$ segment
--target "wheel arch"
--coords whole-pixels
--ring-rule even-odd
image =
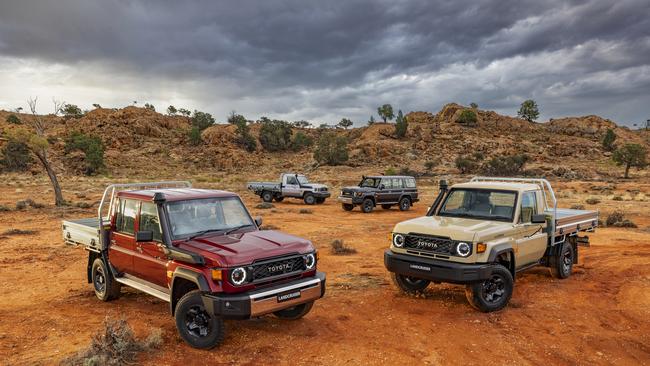
[[[174,314],[176,306],[181,297],[190,291],[197,289],[203,292],[210,292],[210,288],[205,276],[201,273],[185,268],[177,268],[174,272],[171,279],[170,308],[170,312],[173,316]]]
[[[92,283],[92,268],[94,261],[98,258],[102,258],[101,254],[97,252],[91,251],[89,251],[88,261],[87,266],[87,283]]]
[[[504,243],[495,246],[490,253],[488,258],[488,262],[495,263],[503,265],[512,273],[513,279],[515,278],[516,268],[514,249],[510,243]]]

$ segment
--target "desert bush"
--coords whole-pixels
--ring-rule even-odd
[[[619,211],[615,211],[608,215],[605,222],[607,226],[620,227],[631,228],[635,228],[638,226],[630,220],[625,218],[624,214]]]
[[[0,169],[3,171],[27,171],[33,160],[28,147],[26,144],[12,139],[9,139],[0,152]]]
[[[73,132],[65,141],[65,148],[64,150],[66,154],[74,150],[81,150],[84,154],[84,164],[85,162],[84,174],[89,175],[96,174],[100,169],[104,167],[104,146],[101,139],[96,136],[92,136],[77,132]]]
[[[33,235],[39,232],[35,230],[10,229],[5,231],[0,235],[4,236],[19,235]]]
[[[331,249],[331,253],[334,255],[342,255],[355,254],[357,251],[353,248],[346,245],[342,239],[334,239],[330,244]]]
[[[488,161],[483,165],[483,170],[485,174],[492,175],[508,176],[521,174],[525,165],[529,158],[524,154],[519,154],[515,155],[494,157]]]
[[[435,161],[428,160],[430,161],[425,161],[424,165],[426,170],[429,171],[430,171],[437,165]]]
[[[629,171],[631,167],[635,167],[640,170],[644,168],[648,165],[647,156],[647,151],[645,147],[639,144],[626,144],[615,151],[612,156],[613,161],[620,166],[625,166],[625,172],[624,177],[629,179]]]
[[[478,109],[478,104],[473,102],[471,104],[470,102],[470,107],[473,109]]]
[[[76,355],[64,360],[61,364],[68,365],[97,365],[118,366],[130,364],[134,364],[138,353],[145,352],[160,346],[163,342],[161,329],[153,330],[148,337],[143,341],[137,339],[128,323],[123,319],[114,320],[107,318],[104,323],[103,329],[94,335],[88,348],[84,349]]]
[[[402,138],[406,136],[407,131],[408,127],[408,123],[407,119],[403,114],[401,110],[399,110],[396,118],[395,131],[395,136],[398,138]]]
[[[302,214],[313,214],[313,210],[305,208],[303,208],[299,210],[299,213]]]
[[[607,129],[607,130],[603,138],[602,143],[603,148],[608,151],[612,151],[616,148],[614,144],[617,137],[613,129]]]
[[[144,108],[148,110],[153,111],[155,112],[156,110],[154,106],[155,105],[153,105],[149,103],[145,103],[144,106]]]
[[[27,203],[23,200],[21,200],[16,202],[15,207],[16,210],[23,210],[27,208]]]
[[[169,105],[167,109],[167,114],[171,116],[175,115],[179,112],[178,111],[173,105]]]
[[[0,212],[7,212],[11,211],[11,208],[7,207],[9,206],[4,205],[0,205]]]
[[[479,151],[475,151],[472,155],[473,159],[476,161],[481,161],[485,159],[485,156],[483,152]]]
[[[397,175],[397,173],[395,169],[391,167],[389,167],[384,171],[384,175],[390,176],[393,175]]]
[[[313,155],[315,160],[320,163],[326,165],[341,165],[349,160],[348,151],[348,143],[346,138],[342,136],[338,136],[333,133],[324,133],[319,138]]]
[[[342,118],[338,124],[337,126],[341,127],[345,129],[346,129],[354,124],[353,123],[350,119],[346,118]]]
[[[6,122],[12,124],[18,124],[16,125],[22,124],[22,123],[19,117],[14,114],[9,114],[6,118]]]
[[[590,197],[585,200],[586,203],[592,205],[599,204],[601,202],[600,198],[594,197]]]
[[[530,99],[523,102],[522,103],[518,112],[518,117],[527,120],[528,122],[532,122],[538,118],[539,114],[539,110],[537,105],[535,101]]]
[[[201,144],[202,142],[201,134],[201,130],[196,126],[192,126],[188,133],[188,136],[189,144],[193,146],[197,146]]]
[[[191,118],[191,124],[196,127],[201,131],[211,126],[216,122],[210,113],[203,112],[195,110]]]
[[[262,126],[260,130],[259,141],[266,150],[271,152],[287,150],[291,145],[292,130],[291,126],[288,122],[279,120],[270,120],[266,119],[262,122]]]
[[[83,116],[83,112],[77,105],[71,104],[64,104],[62,108],[61,107],[61,112],[66,119],[75,118],[80,118]]]
[[[247,122],[246,118],[242,115],[238,114],[234,111],[232,111],[228,117],[227,122],[231,124],[237,125],[242,124],[246,124]]]
[[[407,166],[404,167],[400,168],[400,169],[398,173],[399,175],[408,176],[416,176],[420,174],[416,171]]]
[[[293,137],[291,143],[291,150],[296,151],[298,151],[313,145],[313,140],[311,137],[300,131],[298,131]]]
[[[455,160],[455,165],[461,174],[467,174],[471,173],[476,170],[477,166],[476,162],[468,158],[460,156],[458,156]]]
[[[272,203],[268,202],[262,202],[255,206],[255,208],[260,209],[271,209],[275,207]]]
[[[612,200],[615,201],[623,201],[623,197],[619,195],[616,195],[612,197]]]
[[[378,114],[383,120],[385,124],[388,120],[392,120],[394,117],[393,107],[389,104],[385,104],[377,108]]]
[[[472,126],[476,125],[478,119],[475,111],[468,109],[464,109],[460,114],[457,120],[458,123],[464,124],[468,126]]]
[[[585,206],[581,204],[575,204],[571,206],[570,209],[577,210],[584,210],[585,208]]]

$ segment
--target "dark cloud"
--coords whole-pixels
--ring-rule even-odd
[[[162,103],[186,103],[222,114],[233,108],[256,117],[262,113],[289,118],[315,118],[331,122],[347,115],[363,123],[378,103],[391,102],[406,110],[420,109],[435,110],[448,101],[471,102],[512,114],[523,98],[537,98],[545,118],[571,113],[585,114],[598,113],[624,123],[645,121],[650,96],[650,3],[646,0],[618,1],[409,1],[236,1],[40,1],[26,0],[0,3],[0,72],[0,82],[27,61],[35,72],[60,78],[58,92],[84,96],[82,90],[108,88],[133,93],[123,99],[145,98]],[[23,97],[19,90],[6,91],[0,86],[5,105]],[[47,76],[32,76],[34,84],[52,85]],[[111,80],[119,80],[120,86],[110,85]],[[118,99],[104,97],[108,103]]]

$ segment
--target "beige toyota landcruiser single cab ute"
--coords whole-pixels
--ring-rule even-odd
[[[437,283],[446,282],[466,285],[466,295],[470,304],[477,309],[484,312],[496,311],[506,306],[512,295],[515,277],[518,272],[539,265],[548,266],[555,277],[563,279],[569,277],[573,266],[578,260],[578,246],[588,246],[589,238],[580,234],[594,231],[598,222],[598,211],[558,209],[554,191],[546,179],[532,179],[476,177],[469,182],[455,185],[448,189],[446,181],[440,181],[440,193],[425,216],[397,223],[391,235],[391,245],[384,255],[385,266],[392,274],[393,281],[400,290],[410,293],[424,290],[432,282]]]

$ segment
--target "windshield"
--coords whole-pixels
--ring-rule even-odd
[[[304,184],[303,185],[308,183],[308,181],[307,177],[301,175],[300,174],[297,178],[300,184]]]
[[[167,208],[172,234],[175,238],[188,236],[206,231],[224,231],[246,225],[254,226],[253,222],[246,209],[238,197],[228,197],[226,198],[213,198],[171,202],[167,204]]]
[[[360,184],[358,185],[361,187],[370,187],[375,188],[378,186],[381,179],[379,178],[364,178]]]
[[[514,209],[517,197],[517,193],[512,191],[493,190],[481,189],[452,189],[446,198],[438,214],[440,216],[449,216],[456,217],[473,218],[485,220],[513,221]]]

